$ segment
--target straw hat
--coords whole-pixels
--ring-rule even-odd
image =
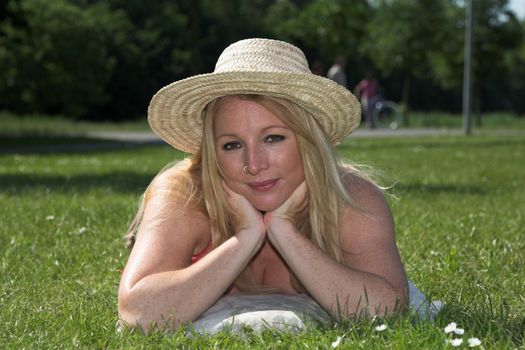
[[[198,75],[175,82],[161,89],[153,96],[148,109],[148,120],[152,130],[169,144],[176,148],[185,152],[194,153],[199,149],[202,139],[203,110],[213,100],[221,96],[239,94],[251,94],[266,95],[286,99],[298,105],[311,113],[325,132],[330,142],[335,145],[359,125],[361,110],[359,102],[349,90],[328,79],[312,74],[304,54],[300,49],[286,42],[267,39],[247,39],[236,42],[225,49],[218,59],[213,73]]]

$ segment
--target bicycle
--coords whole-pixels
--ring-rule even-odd
[[[403,121],[403,116],[401,108],[398,104],[392,101],[383,100],[379,100],[374,103],[372,114],[373,122],[375,127],[384,128],[389,128],[393,130],[397,129],[402,125]]]

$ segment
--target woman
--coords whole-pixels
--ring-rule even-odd
[[[307,295],[335,318],[367,314],[390,314],[402,311],[407,302],[407,281],[395,242],[393,222],[389,208],[379,188],[356,170],[339,162],[332,147],[357,127],[360,119],[360,104],[348,90],[327,79],[312,74],[303,53],[296,47],[284,42],[265,39],[248,39],[232,44],[220,56],[214,72],[178,81],[160,90],[151,101],[148,117],[152,129],[167,142],[179,150],[193,154],[190,158],[162,172],[149,185],[129,236],[134,245],[122,277],[119,292],[119,313],[122,320],[147,330],[153,325],[174,328],[194,321],[226,295],[273,293]]]

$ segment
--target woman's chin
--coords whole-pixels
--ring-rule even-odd
[[[271,201],[265,202],[266,201],[262,201],[260,202],[252,203],[253,206],[258,210],[262,212],[270,212],[280,207],[284,202],[285,201],[279,202]]]

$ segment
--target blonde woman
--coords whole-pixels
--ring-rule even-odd
[[[152,99],[148,113],[151,128],[171,146],[193,155],[160,173],[149,186],[128,237],[133,247],[119,287],[119,314],[122,321],[148,331],[151,327],[174,328],[184,324],[197,323],[225,299],[233,306],[237,300],[249,300],[256,311],[255,299],[241,299],[263,295],[269,300],[281,300],[302,303],[319,314],[326,312],[335,318],[403,312],[408,300],[407,280],[396,245],[392,215],[380,189],[363,175],[339,162],[333,147],[358,126],[361,109],[357,100],[348,90],[327,79],[312,74],[303,53],[296,46],[280,41],[265,39],[247,39],[230,45],[220,56],[214,72],[184,79],[161,89]]]

